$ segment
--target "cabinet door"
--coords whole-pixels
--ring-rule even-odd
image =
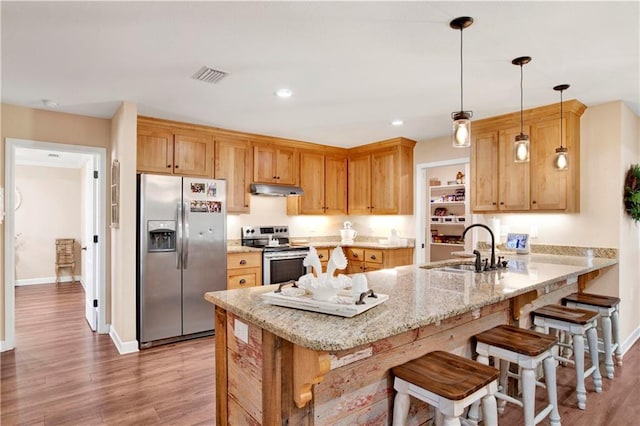
[[[262,183],[276,183],[277,181],[276,169],[275,168],[277,160],[276,156],[277,154],[276,150],[270,147],[262,146],[254,146],[254,154],[253,158],[254,168],[254,181]]]
[[[560,171],[554,168],[555,149],[560,146],[560,120],[554,119],[536,123],[534,129],[535,144],[532,144],[531,167],[531,179],[532,183],[531,190],[532,195],[531,210],[567,210],[568,181],[569,173],[565,170]],[[563,135],[566,135],[566,120],[562,119]],[[563,146],[567,146],[567,142],[563,141]]]
[[[371,165],[371,214],[394,214],[398,213],[398,196],[399,192],[398,165],[398,155],[396,150],[386,150],[372,153]]]
[[[371,155],[367,154],[366,155],[356,156],[349,158],[348,171],[348,210],[349,214],[370,214],[371,186]]]
[[[300,197],[300,212],[303,214],[324,214],[325,210],[325,159],[324,155],[320,153],[302,152],[300,155],[300,185],[304,191],[304,195]]]
[[[521,211],[530,209],[530,163],[516,163],[514,160],[514,144],[516,135],[520,134],[520,127],[500,131],[499,136],[499,201],[498,209],[501,211]],[[531,134],[527,125],[524,129],[525,134]]]
[[[147,172],[169,174],[173,174],[173,135],[170,131],[164,130],[160,130],[138,127],[137,132],[137,171],[142,172]]]
[[[325,180],[324,184],[325,188],[324,192],[325,200],[325,214],[347,214],[347,158],[339,157],[325,156]]]
[[[278,148],[276,152],[276,165],[275,169],[276,173],[276,183],[281,184],[294,185],[298,183],[296,176],[298,163],[297,158],[297,151],[294,149],[282,148]]]
[[[215,148],[214,177],[217,179],[223,178],[227,180],[227,198],[226,200],[228,213],[249,213],[251,173],[252,171],[250,141],[242,139],[237,139],[229,137],[221,137],[219,136],[215,138]]]
[[[174,134],[174,173],[187,176],[199,176],[212,178],[213,146],[212,141],[210,137],[206,135],[198,135]]]
[[[496,211],[498,208],[498,131],[488,131],[474,135],[472,144],[471,179],[470,183],[471,189],[471,194],[472,210],[477,212],[490,211]]]

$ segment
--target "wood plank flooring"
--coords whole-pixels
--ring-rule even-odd
[[[16,350],[1,353],[1,425],[84,425],[167,424],[180,425],[215,424],[214,338],[210,337],[148,349],[134,354],[120,355],[108,335],[99,335],[91,331],[84,317],[84,293],[80,284],[23,286],[16,288]]]
[[[119,355],[109,336],[92,333],[84,318],[84,294],[80,284],[64,284],[57,288],[53,285],[16,287],[16,349],[1,354],[0,425],[142,425],[156,424],[173,425],[215,425],[215,383],[214,338],[210,337],[148,349],[135,354]],[[640,342],[625,354],[624,365],[616,368],[614,381],[603,378],[604,390],[601,394],[594,393],[591,378],[587,379],[587,408],[583,411],[576,408],[575,393],[575,372],[570,368],[558,367],[558,392],[563,426],[602,426],[607,425],[626,426],[637,425],[640,418]],[[522,425],[521,409],[509,404],[504,414],[499,417],[499,425]],[[539,406],[543,404],[545,392],[541,389],[537,392]],[[549,425],[548,419],[540,424]]]

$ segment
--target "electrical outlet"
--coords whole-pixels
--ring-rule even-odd
[[[537,238],[538,238],[538,226],[537,224],[533,224],[530,228],[530,238],[534,239]]]
[[[248,325],[242,322],[235,318],[234,323],[234,335],[240,340],[246,344],[247,342],[248,344]]]

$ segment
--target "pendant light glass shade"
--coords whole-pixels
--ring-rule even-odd
[[[522,133],[517,135],[515,139],[514,146],[514,160],[516,163],[525,162],[529,162],[530,144],[528,135]]]
[[[452,137],[452,143],[454,147],[462,148],[463,147],[469,147],[471,140],[471,128],[470,118],[468,114],[462,113],[456,113],[456,116],[454,116]]]
[[[520,66],[520,72],[521,76],[520,83],[520,96],[521,100],[520,119],[521,130],[519,135],[516,135],[514,145],[514,162],[519,163],[525,163],[530,161],[530,147],[529,136],[523,133],[523,66],[531,61],[531,57],[526,56],[515,58],[512,62],[512,64]]]
[[[463,148],[470,147],[471,143],[471,124],[470,119],[473,114],[471,111],[464,111],[463,104],[463,40],[462,35],[463,29],[473,25],[473,18],[469,17],[460,17],[450,21],[450,27],[453,29],[460,30],[460,86],[461,106],[460,111],[454,112],[452,114],[453,123],[452,136],[452,146],[456,148]]]
[[[563,128],[562,124],[563,116],[563,98],[562,100],[563,91],[569,88],[571,86],[567,84],[562,84],[554,87],[553,89],[560,92],[560,147],[556,148],[555,153],[554,163],[554,167],[558,170],[562,171],[568,169],[568,151],[566,147],[563,147]]]

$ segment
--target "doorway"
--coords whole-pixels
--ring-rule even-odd
[[[463,245],[459,241],[439,240],[434,243],[431,230],[437,229],[440,234],[459,234],[464,228],[464,224],[468,225],[474,222],[469,210],[469,203],[468,178],[470,177],[469,157],[426,163],[421,163],[416,166],[416,233],[415,264],[422,264],[451,257],[448,255],[453,251],[468,251],[475,245],[472,238],[466,238]],[[450,203],[449,208],[440,206],[445,213],[454,222],[448,223],[443,222],[441,226],[431,226],[434,209],[432,205],[433,197],[442,197],[444,193],[453,196],[460,189],[455,180],[457,169],[464,172],[463,182],[467,183],[463,191],[464,196],[461,201],[458,199],[446,200],[442,204]],[[434,178],[438,180],[438,185],[430,185],[429,180]],[[443,188],[439,191],[432,191],[434,187]],[[450,208],[458,203],[461,204],[455,208]],[[459,222],[463,217],[467,222]]]
[[[25,163],[25,157],[42,165],[47,165],[47,158],[50,162],[57,162],[58,167],[65,167],[57,158],[63,158],[71,163],[66,167],[80,168],[83,215],[86,219],[82,228],[82,256],[83,264],[81,280],[85,289],[86,300],[85,315],[91,329],[103,333],[109,332],[106,322],[106,245],[105,241],[106,217],[105,201],[106,193],[105,175],[106,165],[106,148],[62,144],[6,138],[6,156],[5,179],[6,188],[5,261],[5,339],[2,344],[2,351],[13,349],[15,345],[15,296],[16,274],[16,220],[15,207],[21,195],[16,190],[16,165]]]

